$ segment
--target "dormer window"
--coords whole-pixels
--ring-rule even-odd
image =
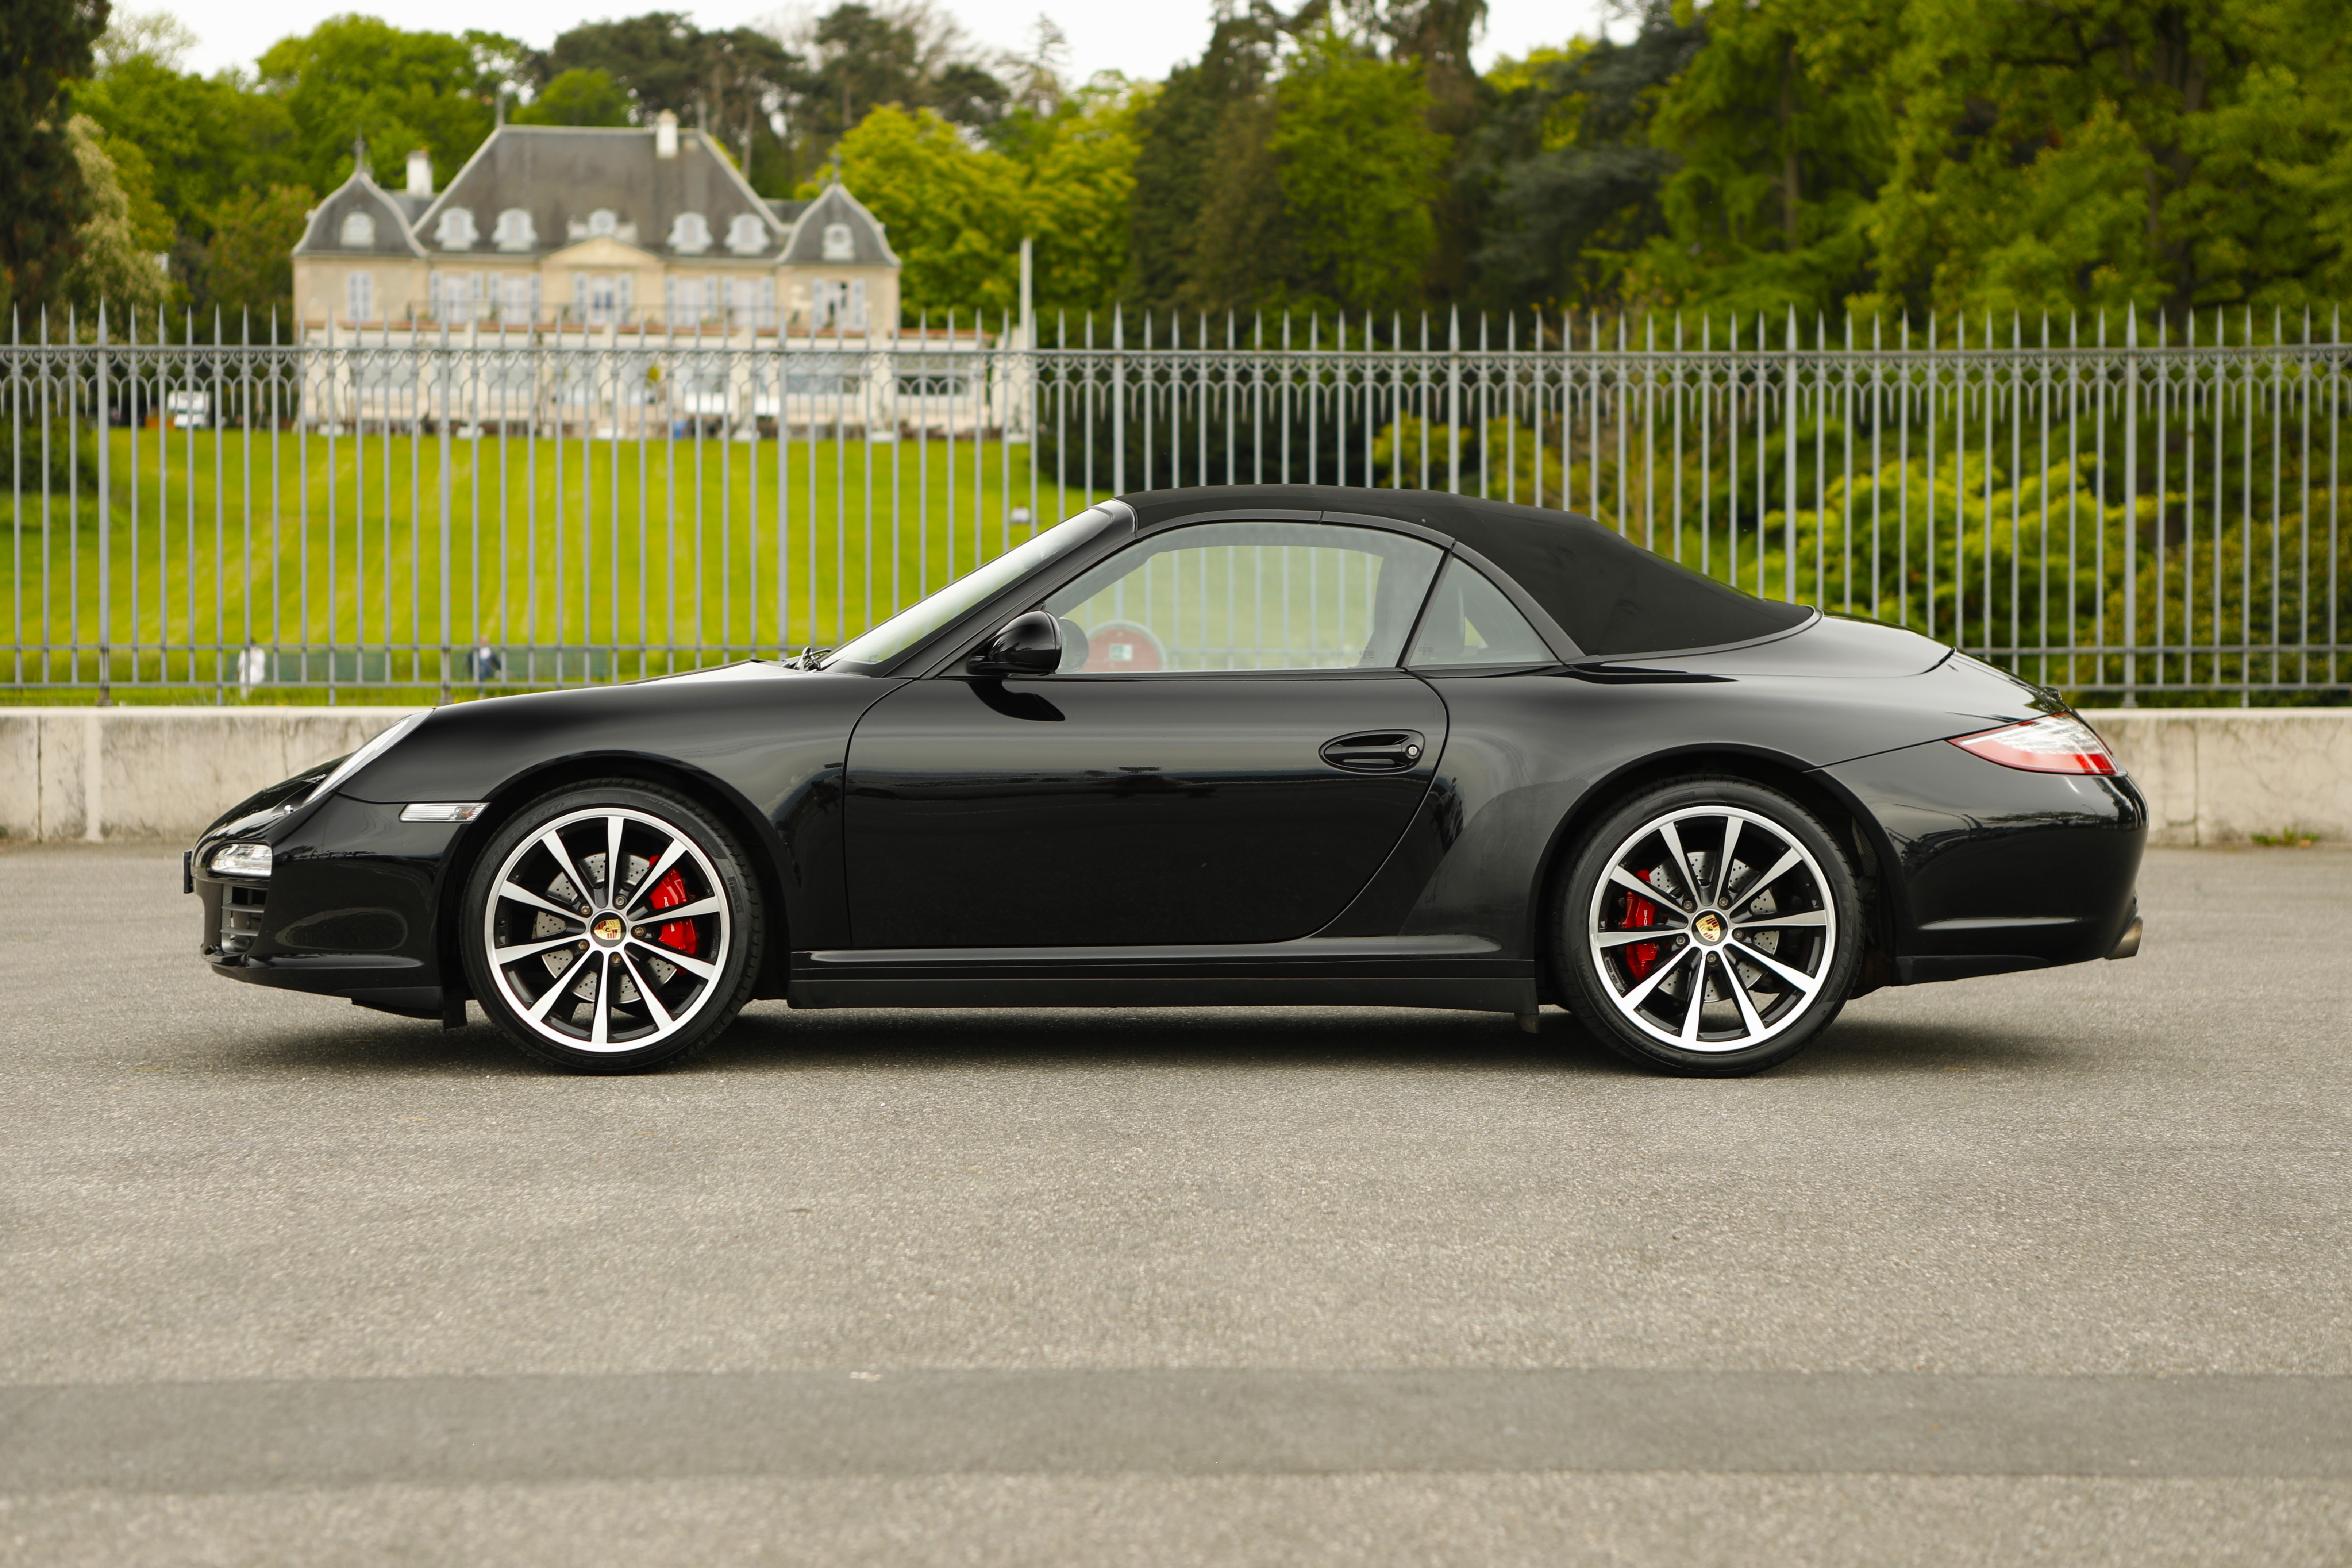
[[[499,214],[494,233],[494,242],[501,251],[528,251],[536,244],[535,226],[529,212],[520,208],[509,208]]]
[[[837,222],[826,225],[822,235],[822,256],[824,260],[836,262],[855,260],[856,247],[850,228],[846,224]]]
[[[590,216],[588,228],[591,237],[614,237],[619,226],[616,213],[610,209],[595,209]]]
[[[461,251],[470,249],[479,237],[469,210],[460,207],[450,207],[441,214],[436,230],[436,243],[446,250]]]
[[[766,248],[769,237],[766,226],[757,216],[748,213],[735,215],[730,222],[726,243],[730,250],[739,255],[754,255]]]
[[[372,248],[375,242],[375,226],[373,216],[364,211],[354,211],[348,215],[341,226],[340,241],[343,247],[351,248]]]
[[[712,236],[707,220],[699,213],[683,212],[676,217],[669,234],[668,244],[675,252],[687,255],[699,255],[708,250],[711,245]]]

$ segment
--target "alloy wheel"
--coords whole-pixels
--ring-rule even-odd
[[[562,816],[529,835],[506,858],[490,889],[482,932],[490,973],[520,1022],[548,1041],[575,1050],[632,1053],[660,1043],[685,1029],[713,998],[734,936],[723,885],[709,857],[680,829],[643,810],[600,805]]]
[[[1647,822],[1618,844],[1593,891],[1586,925],[1593,965],[1619,1014],[1642,1033],[1664,1045],[1700,1054],[1744,1052],[1763,1045],[1794,1026],[1821,994],[1837,951],[1838,922],[1828,880],[1812,853],[1790,832],[1758,812],[1727,805],[1708,805],[1670,812]]]

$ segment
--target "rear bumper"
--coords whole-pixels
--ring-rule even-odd
[[[1823,771],[1874,819],[1879,830],[1881,931],[1898,984],[1913,984],[2068,964],[2116,956],[2137,919],[2136,881],[2146,837],[2145,803],[2127,777],[2034,773],[2003,767],[1936,741],[1839,764]]]

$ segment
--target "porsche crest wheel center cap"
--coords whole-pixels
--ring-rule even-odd
[[[609,913],[597,919],[591,926],[591,934],[598,942],[607,945],[618,945],[624,938],[625,930],[625,923],[618,915]]]
[[[1694,931],[1702,942],[1710,945],[1718,943],[1723,940],[1725,933],[1724,922],[1719,915],[1712,911],[1700,914],[1694,923]]]

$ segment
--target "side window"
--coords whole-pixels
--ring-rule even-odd
[[[1300,522],[1223,522],[1193,525],[1137,542],[1052,596],[1043,606],[1064,621],[1063,673],[1136,674],[1394,667],[1443,553],[1424,542],[1375,529]]]
[[[1552,662],[1557,657],[1526,618],[1486,576],[1457,558],[1448,562],[1408,661],[1412,667],[1522,665]]]

